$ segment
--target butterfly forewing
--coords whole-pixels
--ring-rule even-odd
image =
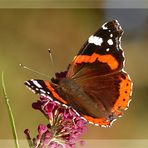
[[[86,42],[82,47],[77,55],[78,56],[75,56],[68,71],[67,76],[68,77],[74,78],[75,77],[79,77],[79,73],[84,73],[82,72],[81,71],[86,66],[92,70],[94,70],[93,66],[98,72],[99,72],[99,75],[102,75],[114,72],[119,70],[123,68],[123,63],[124,59],[123,52],[121,48],[120,42],[123,32],[123,31],[117,20],[106,23],[92,35],[90,36]],[[93,65],[92,66],[88,66],[91,65]]]

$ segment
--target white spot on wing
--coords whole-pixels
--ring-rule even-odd
[[[94,124],[94,123],[89,121],[89,124]]]
[[[68,108],[68,106],[64,104],[61,104],[63,107]]]
[[[107,30],[108,28],[104,25],[108,24],[106,23],[102,25],[103,30]]]
[[[131,79],[129,75],[127,73],[128,78],[131,82],[131,89],[130,96],[132,96],[132,94],[133,84]],[[123,70],[122,70],[122,71],[126,72]]]
[[[115,20],[120,29],[122,30],[122,28],[118,21],[116,20]]]
[[[103,41],[103,39],[99,37],[95,36],[93,36],[93,35],[89,37],[88,41],[89,43],[93,43],[93,44],[101,46],[101,45]]]
[[[133,83],[131,81],[131,87],[130,98],[132,95]]]
[[[27,81],[25,81],[26,84],[30,86],[31,84]]]
[[[125,58],[124,51],[122,51],[122,57],[124,58],[123,63],[123,68],[126,66],[125,65]],[[124,71],[125,70],[123,69],[123,73],[124,72],[127,73]]]
[[[36,92],[37,91],[40,89],[36,88]]]
[[[80,116],[80,115],[74,108],[73,111],[78,115],[76,116]]]
[[[116,118],[111,121],[111,126],[113,123],[113,121],[114,123],[117,119]]]
[[[113,36],[113,34],[110,34],[111,39]]]
[[[35,90],[31,89],[30,90],[34,93],[36,93]]]
[[[42,89],[40,89],[40,93],[41,92],[45,94],[47,92]]]
[[[28,86],[26,85],[27,88],[34,93],[36,93],[35,90],[34,90]]]
[[[57,101],[53,101],[56,103],[60,105],[61,103]]]
[[[121,37],[119,37],[119,47],[122,51],[121,42]]]
[[[102,127],[106,128],[106,126],[104,125],[99,125]]]
[[[110,45],[113,45],[113,41],[114,40],[110,39],[106,42]]]
[[[110,49],[108,48],[106,49],[107,53]]]
[[[49,96],[47,96],[48,99],[52,101],[54,100]]]
[[[122,71],[123,72],[127,74],[127,73],[123,68]]]
[[[48,99],[52,101],[54,100],[49,96],[47,96]]]
[[[34,84],[35,85],[39,88],[43,88],[42,87],[36,80],[32,80],[32,81]]]
[[[84,117],[80,117],[84,120],[87,121]]]
[[[46,98],[47,96],[44,94],[40,94],[41,96]]]
[[[117,116],[120,118],[123,116],[121,115]]]

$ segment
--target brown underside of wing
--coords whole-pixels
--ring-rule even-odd
[[[107,75],[99,76],[95,73],[90,74],[85,76],[74,79],[74,81],[79,89],[75,89],[76,87],[68,82],[69,83],[69,87],[72,86],[71,90],[67,91],[63,89],[64,85],[68,85],[66,83],[60,88],[56,90],[59,95],[67,101],[68,105],[72,106],[77,112],[87,120],[90,122],[103,126],[109,126],[111,122],[119,116],[123,114],[123,113],[128,107],[130,100],[132,85],[131,81],[127,73],[126,73],[122,71],[116,73]]]
[[[124,111],[128,106],[130,100],[130,96],[132,87],[131,81],[129,77],[126,73],[121,71],[121,72],[116,73],[111,75],[106,75],[99,77],[95,77],[95,73],[93,77],[85,77],[84,79],[80,78],[79,78],[75,80],[80,86],[83,90],[91,99],[97,103],[98,101],[101,102],[105,109],[106,113],[108,116],[104,116],[106,119],[111,115],[113,115],[115,117],[123,114]],[[98,105],[98,112],[102,111],[100,109],[101,106]],[[94,107],[92,106],[90,106],[89,110],[92,110],[90,109]],[[84,115],[88,116],[92,117],[88,114],[84,114]],[[100,123],[100,120],[96,120],[96,122],[99,121]],[[102,113],[103,116],[105,113]],[[101,119],[99,116],[98,119]],[[102,118],[103,120],[105,119],[103,118]]]

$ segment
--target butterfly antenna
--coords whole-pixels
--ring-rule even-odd
[[[24,64],[19,64],[20,67],[27,70],[32,71],[34,73],[44,76],[49,78],[49,76],[47,75],[37,71],[28,67],[23,65]]]
[[[55,73],[55,66],[54,61],[52,55],[51,49],[48,49],[49,54],[51,63],[52,65],[53,72]]]

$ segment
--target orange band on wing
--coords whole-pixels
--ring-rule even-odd
[[[107,121],[106,118],[95,118],[85,115],[82,116],[89,122],[92,122],[93,124],[97,124],[101,126],[106,126],[106,127],[110,126],[111,122],[112,121]]]
[[[54,89],[50,84],[48,81],[44,81],[47,87],[51,92],[53,96],[54,97],[59,101],[65,104],[67,104],[67,102],[63,99],[56,93]]]
[[[86,55],[79,55],[75,58],[74,59],[74,64],[78,64],[77,63],[79,64],[84,62],[85,63],[92,63],[96,61],[97,59],[99,62],[106,63],[107,63],[112,70],[113,70],[117,69],[119,65],[117,60],[111,55],[110,54],[106,55],[102,55],[94,53],[90,56]]]
[[[122,115],[123,111],[127,109],[129,105],[129,103],[131,99],[130,100],[132,89],[132,83],[129,77],[126,73],[124,73],[124,77],[120,76],[119,77],[120,81],[121,79],[120,85],[119,96],[117,100],[114,105],[113,110],[112,108],[112,112],[116,113],[116,115]]]

